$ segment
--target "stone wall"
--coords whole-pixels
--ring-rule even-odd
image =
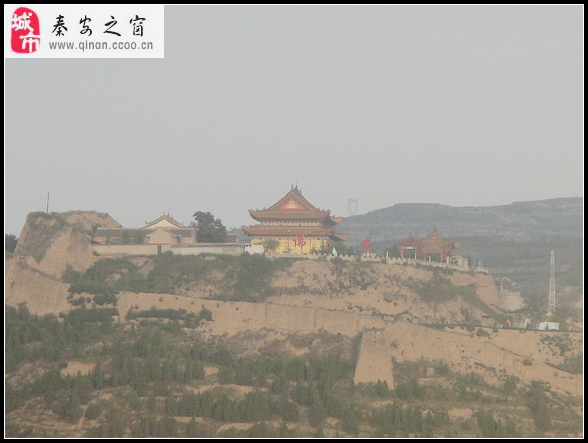
[[[361,341],[359,358],[356,367],[354,378],[354,383],[377,383],[378,380],[385,381],[390,389],[394,389],[394,382],[392,370],[391,351],[389,340],[385,331],[375,331],[365,331]]]
[[[177,245],[172,248],[172,252],[176,255],[191,255],[210,254],[241,255],[245,250],[245,244],[235,243],[197,243],[192,245]]]
[[[383,320],[375,316],[317,308],[264,303],[228,302],[206,299],[196,299],[185,297],[180,297],[167,294],[133,293],[123,291],[118,294],[119,301],[117,307],[121,316],[122,321],[129,309],[149,310],[152,306],[161,309],[185,309],[189,312],[199,313],[203,306],[212,312],[213,322],[207,323],[206,328],[207,332],[216,335],[234,335],[242,332],[253,331],[265,328],[272,329],[288,333],[317,333],[321,331],[352,337],[366,328],[382,328],[386,325]]]
[[[97,253],[101,255],[152,255],[158,254],[159,249],[157,248],[161,247],[161,252],[165,252],[171,249],[170,245],[140,244],[117,245],[115,244],[93,244],[93,250]]]
[[[197,243],[190,245],[179,245],[175,246],[171,249],[174,254],[179,255],[190,255],[211,254],[240,255],[246,252],[253,254],[257,253],[262,254],[264,251],[263,245],[259,244],[233,243]]]

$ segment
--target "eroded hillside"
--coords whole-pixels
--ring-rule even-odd
[[[583,384],[581,369],[583,337],[582,333],[534,331],[506,327],[520,319],[501,310],[493,277],[488,274],[324,257],[318,260],[271,258],[260,256],[174,256],[170,254],[114,259],[93,255],[89,239],[92,228],[100,223],[113,226],[117,222],[104,215],[77,213],[66,216],[30,216],[15,254],[6,255],[5,296],[7,307],[7,431],[10,435],[66,437],[163,436],[439,436],[476,437],[537,435],[572,436],[581,431]],[[536,403],[559,411],[544,424],[542,412],[531,407],[528,398],[536,398]],[[403,422],[398,407],[415,415]]]

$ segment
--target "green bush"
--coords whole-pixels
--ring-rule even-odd
[[[395,388],[394,392],[397,397],[405,400],[414,399],[424,399],[426,392],[426,387],[418,383],[418,380],[414,379],[407,383],[399,386]]]
[[[492,413],[479,411],[475,415],[478,424],[481,430],[484,437],[489,438],[503,438],[507,436],[505,424],[501,420],[497,421],[494,419]]]
[[[514,376],[509,376],[505,381],[504,385],[503,386],[503,392],[508,395],[509,395],[515,392],[517,385],[518,378]]]
[[[95,419],[100,416],[102,410],[101,406],[97,403],[93,403],[89,404],[84,415],[85,419],[91,420]]]
[[[481,337],[486,337],[490,335],[488,332],[481,328],[478,328],[477,333],[476,331],[476,336]]]

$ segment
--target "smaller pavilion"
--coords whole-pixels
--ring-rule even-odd
[[[444,238],[438,233],[436,228],[433,228],[432,232],[424,238],[419,239],[415,239],[411,231],[407,238],[396,242],[400,250],[402,259],[409,258],[415,258],[419,259],[443,262],[447,262],[449,256],[453,255],[452,251],[460,245],[451,239]]]
[[[146,222],[144,227],[140,228],[98,228],[94,234],[92,242],[100,244],[119,244],[124,243],[123,234],[129,239],[130,243],[136,244],[137,240],[142,244],[174,245],[185,244],[192,244],[196,243],[196,231],[193,227],[188,227],[177,221],[167,214],[165,214],[150,222]]]

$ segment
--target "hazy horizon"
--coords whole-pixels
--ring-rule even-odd
[[[91,210],[107,213],[125,227],[140,227],[166,213],[187,225],[196,211],[211,212],[230,229],[256,223],[247,211],[271,206],[296,185],[311,203],[338,216],[348,216],[348,199],[358,200],[358,215],[402,203],[434,203],[452,206],[499,206],[520,202],[584,196],[584,34],[582,5],[454,6],[210,6],[165,6],[165,59],[5,59],[5,233],[19,236],[28,212],[45,211],[49,191],[49,211]]]

